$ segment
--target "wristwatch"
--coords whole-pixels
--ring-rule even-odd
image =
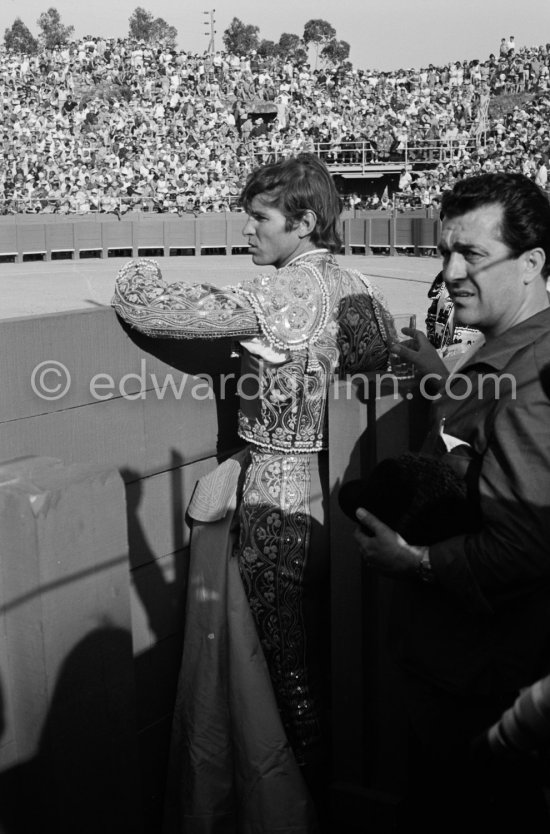
[[[429,546],[424,546],[420,548],[420,558],[416,568],[417,575],[420,579],[422,581],[426,583],[431,584],[435,582],[435,575],[432,568],[429,555]]]

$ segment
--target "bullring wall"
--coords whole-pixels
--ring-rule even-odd
[[[196,480],[237,446],[234,390],[229,382],[224,397],[219,390],[220,374],[238,372],[229,341],[205,342],[199,352],[192,342],[152,340],[125,332],[112,309],[105,308],[3,321],[0,327],[0,386],[0,461],[17,461],[0,470],[0,485],[9,491],[14,480],[43,486],[29,488],[31,494],[50,494],[53,475],[60,467],[67,485],[51,499],[43,527],[28,531],[33,548],[20,544],[25,540],[18,528],[10,534],[15,550],[7,548],[5,513],[2,525],[0,632],[9,634],[7,645],[0,638],[0,650],[4,721],[0,720],[0,795],[5,795],[19,768],[35,769],[46,728],[56,715],[58,733],[68,732],[53,693],[62,668],[86,638],[100,641],[99,629],[118,646],[127,630],[135,675],[135,705],[130,699],[123,713],[136,718],[140,785],[132,784],[134,803],[142,803],[146,834],[153,832],[160,813],[171,712],[180,657],[189,529],[183,517]],[[98,533],[113,526],[113,501],[123,530],[105,541],[99,536],[95,555],[83,535],[81,551],[77,529],[69,534],[73,516],[81,512],[80,528],[87,529],[87,510],[74,501],[63,514],[63,503],[75,490],[71,466],[93,467],[84,477],[90,488],[81,501],[99,502],[95,515]],[[88,813],[90,830],[111,831],[94,813]],[[16,706],[24,698],[34,703],[33,719],[26,710],[18,718]],[[107,504],[101,502],[97,469],[105,471]],[[8,517],[17,520],[21,514],[7,495]],[[129,755],[117,791],[133,772]],[[161,394],[164,381],[171,380],[177,391]],[[111,823],[118,834],[123,830],[113,808]],[[211,374],[212,384],[199,381],[194,373]],[[122,479],[125,489],[117,493],[112,474]],[[17,565],[17,577],[7,581],[9,565]],[[82,672],[81,693],[89,689],[88,675]],[[124,646],[119,646],[117,668],[123,667]],[[52,393],[59,383],[63,391],[70,374],[65,395]],[[81,819],[77,831],[88,831]]]
[[[21,215],[0,217],[0,257],[17,261],[40,258],[50,260],[59,257],[81,258],[93,256],[106,258],[122,252],[130,257],[156,253],[164,256],[190,254],[198,256],[210,250],[220,250],[227,254],[248,249],[248,241],[241,235],[247,216],[240,212],[224,212],[194,216],[127,214],[119,220],[112,216],[101,214],[64,217],[57,215]],[[424,212],[408,215],[374,212],[342,216],[342,231],[345,255],[358,250],[370,255],[374,251],[384,251],[393,254],[401,248],[418,253],[436,248],[439,235],[439,220],[425,216]]]

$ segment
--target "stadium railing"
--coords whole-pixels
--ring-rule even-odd
[[[309,148],[324,161],[333,173],[344,172],[352,172],[364,175],[380,166],[392,171],[412,167],[435,167],[440,164],[452,162],[473,151],[479,146],[478,138],[469,135],[468,139],[425,139],[420,144],[410,143],[404,138],[399,148],[385,151],[378,150],[374,144],[367,140],[359,141],[346,141],[318,142],[311,145],[305,141],[302,150],[292,150],[288,148],[276,149],[267,148],[254,140],[248,143],[248,152],[254,166],[270,162],[274,162]]]

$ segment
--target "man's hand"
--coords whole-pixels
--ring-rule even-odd
[[[387,575],[416,576],[422,554],[422,548],[409,545],[399,534],[363,508],[359,508],[356,513],[360,526],[356,529],[355,536],[361,555],[367,566]]]
[[[402,358],[406,362],[414,364],[417,370],[421,375],[431,374],[440,375],[442,382],[447,378],[449,374],[448,370],[436,350],[422,331],[412,328],[402,328],[402,332],[406,335],[411,336],[411,339],[404,342],[397,342],[392,344],[390,348],[390,353]]]

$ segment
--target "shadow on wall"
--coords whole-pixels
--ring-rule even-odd
[[[182,456],[174,451],[172,455],[171,486],[167,516],[172,527],[172,569],[170,578],[166,577],[156,557],[139,512],[143,496],[143,483],[138,472],[130,469],[122,469],[121,474],[126,484],[127,524],[131,581],[147,618],[147,624],[152,636],[150,648],[135,657],[136,693],[138,728],[140,795],[142,799],[145,833],[154,834],[161,831],[167,763],[168,759],[172,718],[183,643],[183,625],[188,567],[188,558],[185,550],[185,500],[182,479]]]
[[[106,834],[142,834],[140,796],[135,784],[136,738],[133,680],[127,673],[128,659],[132,653],[131,636],[126,630],[106,625],[91,632],[73,648],[62,665],[35,757],[0,773],[0,834]],[[0,728],[4,732],[7,724],[2,712]]]
[[[171,633],[175,621],[181,620],[184,606],[187,574],[187,560],[183,558],[181,553],[185,544],[184,532],[186,524],[182,478],[182,470],[183,460],[181,454],[173,451],[172,458],[170,508],[169,514],[171,519],[174,574],[172,579],[167,580],[155,557],[140,518],[139,509],[142,500],[143,484],[137,471],[124,468],[119,471],[127,487],[126,495],[127,522],[130,566],[133,585],[146,613],[149,626],[156,640],[161,640]],[[147,571],[139,569],[147,564]]]
[[[222,455],[228,451],[243,445],[237,435],[236,402],[237,381],[240,371],[240,361],[234,354],[235,341],[231,338],[207,339],[180,339],[160,338],[147,336],[132,328],[119,318],[119,323],[130,339],[140,350],[157,358],[178,371],[192,375],[207,376],[211,382],[212,394],[216,404],[218,432],[217,443],[217,454]],[[231,378],[226,377],[231,374],[235,375]]]

